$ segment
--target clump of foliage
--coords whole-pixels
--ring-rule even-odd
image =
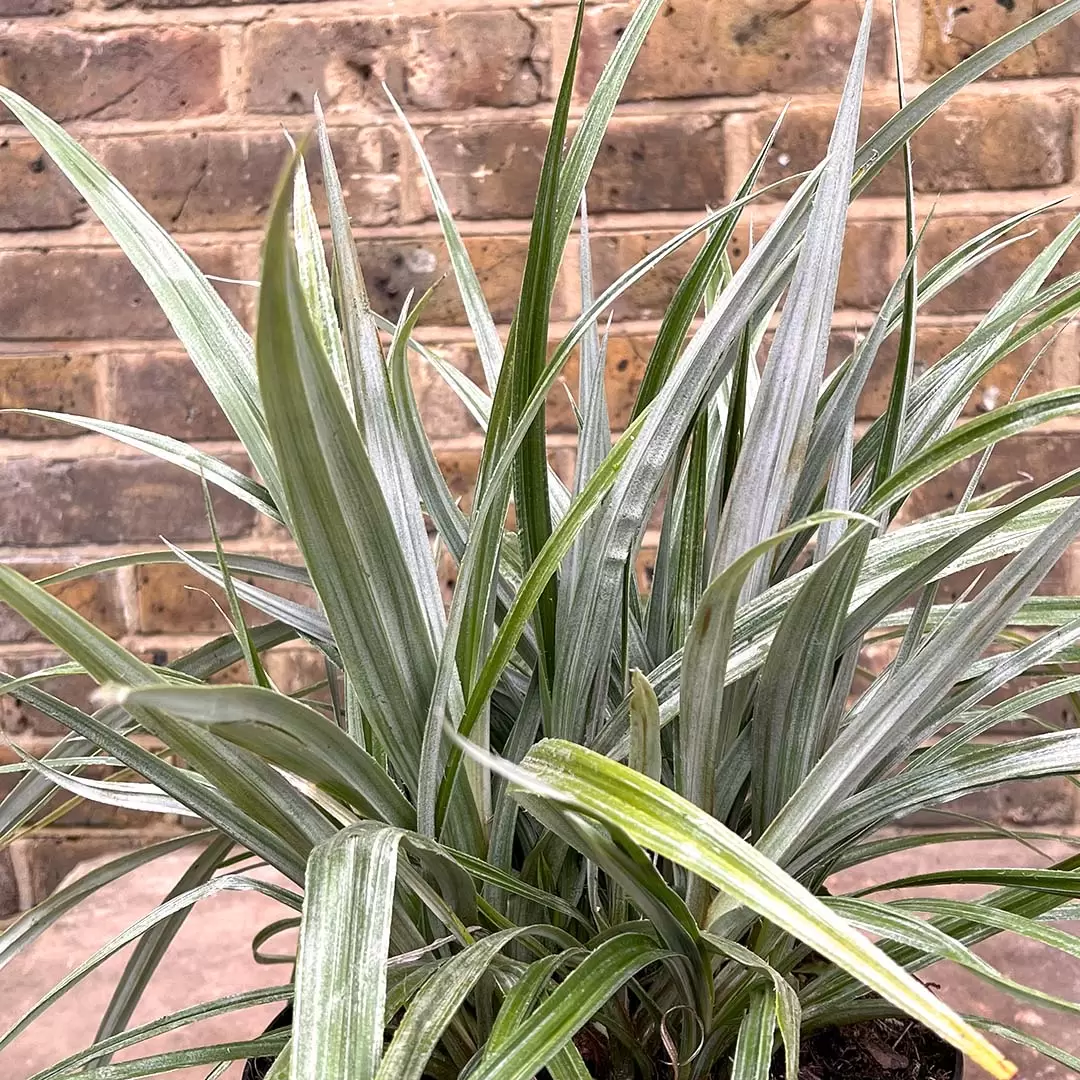
[[[129,194],[52,121],[7,89],[0,97],[68,175],[144,277],[247,449],[257,480],[177,440],[90,418],[57,416],[194,471],[290,531],[304,565],[224,551],[212,523],[212,550],[143,552],[82,566],[51,582],[136,563],[179,561],[226,588],[233,632],[163,668],[146,664],[12,568],[0,568],[0,596],[70,657],[70,664],[1,684],[72,732],[0,804],[0,835],[30,828],[58,787],[75,797],[204,819],[207,829],[123,856],[55,895],[0,934],[0,965],[96,888],[163,854],[206,841],[167,901],[78,966],[0,1039],[2,1047],[53,1006],[109,955],[137,940],[93,1045],[35,1078],[148,1076],[191,1064],[274,1057],[271,1076],[296,1080],[511,1080],[665,1076],[765,1080],[773,1067],[796,1076],[800,1034],[878,1017],[911,1016],[1001,1078],[1013,1069],[977,1026],[1080,1067],[1068,1054],[1016,1029],[954,1014],[915,975],[943,957],[1029,1002],[1075,1014],[1080,1006],[1018,984],[973,953],[973,944],[1007,930],[1077,957],[1080,941],[1045,922],[1076,914],[1064,903],[1080,890],[1080,855],[1041,871],[951,869],[896,884],[971,882],[994,887],[979,901],[832,896],[823,884],[834,872],[912,846],[996,835],[989,828],[878,839],[875,832],[908,813],[1002,781],[1071,773],[1080,767],[1080,731],[1054,731],[985,744],[978,737],[1075,691],[1080,598],[1038,598],[1035,589],[1080,529],[1079,469],[1028,492],[967,490],[950,513],[898,521],[908,496],[945,471],[1011,436],[1080,410],[1080,388],[1020,398],[958,424],[978,381],[1021,346],[1065,323],[1080,306],[1080,275],[1052,276],[1080,229],[1079,217],[1042,251],[963,342],[922,375],[915,366],[921,306],[1012,240],[1038,210],[1004,220],[919,274],[909,139],[943,101],[1080,7],[1068,0],[972,56],[920,94],[859,148],[856,135],[872,11],[866,10],[826,161],[804,178],[734,273],[724,249],[756,189],[767,143],[734,200],[664,244],[594,298],[583,191],[612,110],[660,0],[642,0],[570,141],[567,136],[576,36],[555,107],[516,316],[504,346],[432,171],[423,164],[488,385],[475,384],[414,338],[423,298],[390,325],[371,311],[322,116],[317,127],[334,244],[328,268],[300,156],[291,160],[273,206],[265,243],[254,343],[193,264]],[[295,977],[129,1029],[133,1008],[192,904],[222,889],[255,889],[281,902],[284,919],[259,933],[256,944],[299,924]],[[847,207],[896,154],[906,166],[909,259],[851,356],[824,376]],[[704,243],[664,315],[627,430],[613,440],[605,401],[602,320],[625,291],[680,246],[704,233]],[[442,374],[487,434],[470,514],[462,511],[439,472],[412,394],[410,357]],[[294,1001],[294,1025],[252,1039],[106,1064],[111,1055],[196,1020],[274,1001]],[[578,463],[569,489],[547,468],[544,401],[574,349],[580,352]],[[330,695],[280,693],[265,671],[263,653],[299,637],[325,655]],[[553,283],[579,216],[582,316],[549,353]],[[882,348],[897,351],[887,411],[855,437],[855,403]],[[49,694],[50,678],[83,670],[106,689],[93,715]],[[651,591],[639,593],[634,559],[662,491],[662,528]],[[1004,568],[951,605],[936,602],[943,577],[1010,556]],[[895,643],[891,662],[860,690],[858,663],[865,644]],[[445,608],[430,534],[457,564],[456,590]],[[235,576],[310,585],[308,606]],[[243,660],[250,685],[208,685],[214,673]],[[277,868],[293,889],[249,876],[255,861]],[[245,625],[241,599],[273,617],[257,629]],[[137,773],[141,780],[90,778],[89,765]]]

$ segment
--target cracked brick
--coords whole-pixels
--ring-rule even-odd
[[[381,113],[391,108],[380,86],[384,80],[400,104],[420,109],[465,109],[477,106],[509,107],[533,104],[543,98],[550,64],[546,20],[520,18],[514,11],[479,11],[420,16],[393,16],[344,19],[306,19],[272,20],[250,27],[245,38],[248,71],[247,106],[253,112],[308,113],[316,93],[325,104],[361,104]]]
[[[225,106],[222,85],[222,45],[217,31],[210,28],[160,28],[94,33],[65,29],[7,31],[0,47],[0,83],[12,88],[56,120],[95,119],[164,119],[204,115],[220,111]]]
[[[180,231],[254,229],[263,228],[278,178],[291,152],[281,132],[197,132],[104,139],[91,144],[93,153],[120,179],[139,202],[170,230]],[[354,224],[376,226],[391,223],[397,215],[399,190],[397,142],[393,133],[384,129],[334,128],[332,134],[336,163]],[[307,156],[313,199],[321,220],[326,223],[325,201],[317,151]]]

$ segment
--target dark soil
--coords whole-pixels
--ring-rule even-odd
[[[955,1052],[935,1035],[916,1023],[898,1019],[882,1019],[842,1028],[825,1029],[804,1038],[801,1043],[799,1080],[953,1080],[956,1063]],[[773,1077],[783,1078],[783,1062],[781,1054],[774,1066]]]

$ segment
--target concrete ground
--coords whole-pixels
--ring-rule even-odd
[[[263,925],[291,914],[273,901],[254,893],[223,893],[203,902],[193,911],[146,992],[133,1022],[140,1023],[190,1005],[256,986],[269,986],[288,981],[288,966],[256,966],[250,954],[250,938]],[[0,1028],[5,1028],[92,951],[158,904],[183,872],[191,856],[180,851],[118,881],[70,913],[0,973]],[[70,997],[63,999],[0,1055],[0,1078],[21,1080],[90,1043],[111,993],[111,983],[124,960],[118,956],[90,975]],[[940,986],[940,994],[963,1011],[1004,1020],[1080,1055],[1080,1026],[1074,1016],[1039,1010],[987,989],[984,983],[944,966],[923,974],[924,979]],[[1033,866],[1033,853],[1011,841],[940,845],[917,854],[892,857],[845,873],[835,884],[852,888],[947,866]],[[999,969],[1022,982],[1080,1002],[1080,960],[1003,935],[979,948],[980,954]],[[144,1045],[136,1056],[171,1048],[253,1037],[261,1031],[278,1008],[270,1006],[204,1023]],[[1073,1072],[1010,1046],[1024,1080],[1066,1080]],[[186,1080],[207,1076],[207,1066],[168,1075]],[[1073,850],[1060,845],[1043,846],[1053,860]],[[982,1080],[979,1072],[969,1067],[966,1080]],[[238,1080],[241,1069],[236,1065],[226,1076]]]

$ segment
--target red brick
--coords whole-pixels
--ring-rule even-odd
[[[65,228],[84,221],[87,211],[86,204],[36,141],[31,139],[13,138],[0,140],[0,182],[6,194],[0,208],[0,229],[9,230]]]
[[[53,738],[69,733],[66,727],[25,703],[17,692],[13,695],[0,695],[0,730],[17,737],[34,736]],[[92,712],[94,707],[90,699],[97,685],[87,675],[69,675],[44,681],[38,684],[42,689],[79,709]],[[57,652],[43,651],[31,654],[21,652],[13,656],[0,656],[0,670],[15,678],[20,678],[44,669],[65,663],[69,658]]]
[[[289,158],[289,147],[281,132],[226,132],[216,131],[106,139],[90,147],[101,162],[123,182],[137,200],[168,228],[182,231],[248,229],[263,228],[278,177]],[[398,198],[397,145],[393,133],[384,129],[363,130],[343,129],[334,131],[335,155],[345,194],[355,225],[385,225],[395,218]],[[326,219],[317,151],[307,155],[314,195],[322,220]]]
[[[997,0],[966,0],[962,6],[950,6],[924,0],[920,75],[925,78],[935,77],[945,72],[1010,30],[1053,6],[1053,0],[1013,0],[1005,4]],[[990,78],[1007,78],[1043,75],[1064,75],[1080,73],[1080,18],[1074,17],[1017,52],[989,73]]]
[[[464,405],[438,372],[424,361],[414,357],[411,360],[412,382],[417,403],[426,430],[432,439],[443,440],[478,432],[479,428]],[[480,386],[485,386],[483,371],[475,349],[467,345],[455,345],[436,349],[442,357],[463,371]]]
[[[410,290],[414,292],[414,303],[434,284],[439,284],[421,315],[421,326],[463,325],[466,318],[441,239],[432,238],[417,239],[379,239],[361,243],[360,254],[373,307],[387,318],[396,318]],[[465,243],[493,316],[497,322],[509,323],[516,309],[528,242],[527,236],[478,236],[466,238]],[[565,313],[556,299],[554,317]]]
[[[693,210],[704,211],[707,205],[723,205],[725,173],[722,115],[716,114],[699,115],[637,120],[617,120],[612,123],[598,154],[588,189],[589,206],[596,211]]]
[[[182,354],[156,353],[118,354],[109,357],[107,362],[108,404],[103,415],[108,419],[138,427],[151,428],[154,432],[184,440],[235,438],[231,426],[188,357]]]
[[[125,631],[124,615],[117,591],[116,571],[73,580],[51,587],[49,591],[104,632],[115,638]],[[6,606],[0,606],[0,642],[18,642],[41,638],[34,629]],[[35,581],[70,568],[72,563],[42,562],[30,562],[23,560],[6,560],[7,565]]]
[[[436,457],[440,468],[454,497],[460,499],[462,508],[467,512],[471,509],[472,501],[480,460],[480,448],[477,444],[463,447],[444,448],[436,450]]]
[[[899,233],[897,223],[853,220],[848,225],[837,296],[837,306],[848,308],[874,308],[886,295],[900,267]],[[702,242],[700,234],[662,260],[613,304],[616,320],[656,319],[662,316],[679,285],[688,272]],[[674,231],[650,232],[595,233],[591,240],[597,289],[608,286],[648,254],[675,235]],[[736,267],[741,263],[747,249],[747,229],[741,226],[734,232],[728,253]]]
[[[436,127],[424,135],[424,148],[454,215],[459,218],[531,218],[534,210],[538,179],[548,136],[548,126],[540,121]],[[417,182],[429,216],[433,214],[422,177]]]
[[[64,789],[57,788],[34,814],[31,820],[38,823],[59,810],[66,804],[73,803],[69,810],[49,822],[50,827],[61,829],[137,829],[145,827],[158,827],[172,818],[88,800],[80,799]],[[80,775],[88,779],[103,780],[113,777],[129,782],[141,779],[131,774],[121,775],[120,770],[109,767],[88,767]],[[13,788],[19,778],[18,774],[0,774],[0,792],[4,795]],[[19,763],[19,756],[10,747],[0,747],[0,764]],[[0,904],[3,896],[3,869],[0,863]],[[39,756],[43,751],[38,747],[25,747]]]
[[[171,334],[167,320],[141,279],[122,252],[111,248],[95,249],[39,248],[0,252],[0,324],[7,339],[159,338]],[[227,277],[240,276],[234,251],[226,249],[191,250],[192,257],[208,272]],[[239,311],[252,300],[237,286],[224,286],[221,291]]]
[[[1026,344],[1009,355],[980,381],[965,408],[965,415],[976,415],[1006,403],[1037,354],[1050,342],[1046,334]],[[1021,389],[1020,396],[1027,397],[1077,382],[1075,343],[1067,332],[1062,338],[1047,348]],[[883,346],[868,379],[859,404],[858,418],[870,419],[881,415],[887,407],[896,356],[896,337],[892,336]],[[973,330],[973,326],[923,326],[918,330],[915,375],[922,373],[962,343]],[[851,334],[842,334],[847,340],[839,360],[851,354]]]
[[[265,657],[267,671],[277,687],[284,693],[292,694],[327,679],[324,654],[313,648],[295,648],[279,649],[269,651]],[[324,701],[327,693],[323,689],[312,696]]]
[[[21,907],[17,880],[10,852],[5,849],[0,855],[0,919],[7,919],[18,913]]]
[[[119,835],[104,835],[89,837],[69,837],[44,834],[15,842],[13,854],[25,866],[29,895],[23,898],[25,907],[36,905],[47,898],[80,863],[110,855],[119,855],[146,844],[148,840],[147,836]]]
[[[1014,498],[1066,472],[1080,457],[1080,433],[1045,430],[1031,430],[997,444],[977,488],[977,494],[985,493],[1005,484],[1024,481],[1009,497]],[[976,455],[923,484],[910,496],[902,511],[903,519],[908,520],[956,505],[964,493],[978,459]]]
[[[71,10],[74,0],[0,0],[0,17],[61,15]]]
[[[913,140],[914,181],[917,191],[931,193],[977,190],[1040,188],[1068,182],[1073,166],[1071,146],[1075,122],[1072,96],[1061,93],[1049,95],[970,96],[953,100],[934,115]],[[835,115],[834,106],[802,105],[789,109],[762,175],[763,184],[815,167],[824,158]],[[869,190],[872,195],[903,194],[904,178],[897,159],[883,170]],[[866,139],[895,112],[891,107],[872,105],[864,109],[859,138]],[[774,124],[777,113],[766,113],[758,117],[752,132],[755,153]],[[792,189],[788,187],[779,190],[777,197],[786,197]]]
[[[605,374],[605,386],[610,420],[613,431],[622,430],[628,421],[655,339],[654,334],[624,335],[614,331],[608,339]],[[556,385],[549,396],[547,414],[549,431],[574,435],[577,429],[576,419],[563,386]],[[563,378],[577,401],[579,397],[579,356],[576,350],[564,369]]]
[[[460,446],[441,448],[436,451],[437,461],[453,495],[461,501],[462,509],[468,512],[471,508],[481,453],[479,443]],[[567,484],[573,476],[573,453],[558,446],[549,448],[548,457],[549,464],[556,474]],[[513,506],[511,502],[507,520],[508,527],[514,528]]]
[[[688,271],[701,244],[701,237],[696,237],[653,267],[648,274],[629,289],[614,304],[612,309],[617,320],[654,319],[662,316],[679,284]],[[641,232],[595,233],[592,237],[592,251],[596,289],[607,288],[625,272],[671,237],[672,232]],[[740,246],[733,244],[732,250],[736,258],[741,257],[745,247],[744,240]]]
[[[0,497],[9,508],[0,533],[0,544],[30,547],[66,543],[113,543],[129,541],[155,541],[163,535],[175,542],[203,539],[209,534],[199,479],[171,465],[146,458],[85,458],[75,461],[48,461],[32,458],[11,459],[0,464]],[[215,494],[215,510],[221,535],[231,537],[247,532],[254,523],[255,511],[229,495]]]
[[[163,27],[97,33],[60,29],[7,32],[0,54],[0,80],[57,120],[125,118],[145,120],[204,115],[223,110],[221,39],[214,29]]]
[[[995,726],[993,734],[1020,733],[1027,735],[1044,733],[1049,725],[1060,730],[1076,728],[1080,719],[1069,697],[1064,696],[1044,703],[1031,710],[1038,721],[1017,719]],[[1045,684],[1045,679],[1032,676],[1011,681],[986,699],[986,705],[996,704]]]
[[[87,355],[45,354],[41,355],[0,356],[0,409],[31,408],[82,415],[98,415],[99,398],[95,359]],[[0,438],[21,438],[68,437],[80,434],[81,429],[66,424],[13,413],[0,413]]]
[[[722,117],[716,113],[690,117],[618,118],[612,121],[598,154],[588,189],[589,207],[593,212],[698,209],[721,204],[725,193]],[[548,133],[547,124],[536,122],[435,128],[426,135],[423,143],[453,212],[458,218],[531,218],[534,211],[537,185]]]
[[[990,258],[926,304],[924,310],[930,313],[985,313],[1047,245],[1075,215],[1070,211],[1059,211],[1042,215],[1014,230],[1014,235],[1034,234],[1015,242]],[[967,240],[990,227],[1003,216],[972,215],[953,217],[937,217],[928,225],[921,249],[921,262],[924,268],[932,267]],[[1073,242],[1048,280],[1053,281],[1080,268],[1080,243]]]
[[[860,18],[860,8],[839,0],[817,0],[813,3],[790,4],[774,0],[754,0],[736,5],[724,0],[671,0],[656,20],[627,81],[624,99],[684,98],[717,95],[748,95],[764,92],[818,92],[838,89],[842,85],[852,56]],[[579,90],[585,96],[593,89],[601,71],[628,22],[634,5],[620,2],[588,11],[582,45]],[[867,66],[868,82],[880,81],[890,72],[890,33],[880,19],[872,39]]]
[[[605,379],[607,401],[613,430],[621,430],[627,422],[653,345],[654,335],[621,335],[616,327],[608,340]],[[457,437],[478,430],[457,398],[436,372],[423,372],[417,364],[418,379],[413,380],[421,388],[418,394],[426,429],[433,439]],[[578,399],[579,357],[575,349],[548,397],[546,413],[548,432],[552,434],[576,434],[577,423],[566,389]],[[438,350],[478,384],[483,386],[483,373],[476,350],[467,345]],[[450,463],[455,462],[458,451],[448,451]],[[470,471],[469,485],[476,475]],[[458,471],[451,463],[451,470],[455,475]]]
[[[401,105],[419,109],[465,109],[477,106],[507,107],[533,104],[541,99],[549,65],[546,24],[511,11],[475,11],[416,17],[394,16],[320,20],[277,20],[256,24],[247,33],[248,108],[253,112],[308,113],[316,92],[325,104],[362,104],[381,112],[390,107],[380,85],[384,80]]]
[[[138,567],[136,574],[139,627],[144,633],[224,633],[229,629],[220,611],[228,609],[224,591],[208,580],[187,567],[173,564],[152,564]],[[237,580],[253,583],[264,589],[311,606],[315,605],[314,593],[305,587],[242,574],[235,576]],[[271,618],[249,605],[243,604],[245,618],[251,626],[269,622]]]
[[[145,10],[164,9],[181,9],[205,6],[205,0],[103,0],[103,6],[108,9],[115,9],[125,7],[134,7]],[[248,3],[248,0],[215,0],[214,7],[230,7]],[[300,2],[300,0],[281,0],[282,3]]]
[[[846,231],[837,289],[836,303],[838,307],[876,310],[882,303],[902,267],[899,226],[894,222],[849,220]]]
[[[977,791],[945,804],[940,808],[948,813],[961,813],[981,820],[1010,826],[1031,828],[1070,824],[1075,820],[1076,801],[1074,788],[1070,779],[1054,777],[1031,781],[1019,781]],[[908,816],[901,822],[904,826],[939,828],[956,823],[956,819],[928,808]]]

